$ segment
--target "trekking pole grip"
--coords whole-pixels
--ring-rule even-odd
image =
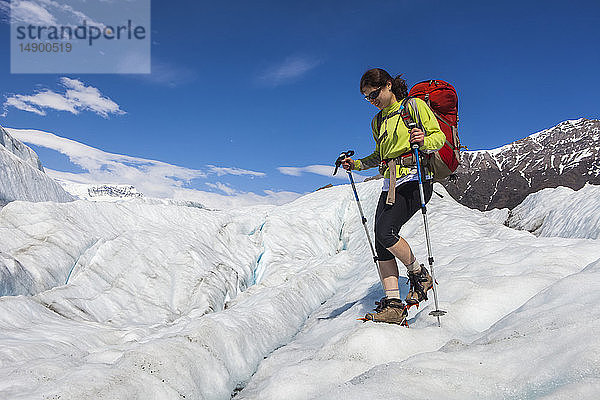
[[[349,151],[342,152],[335,162],[335,169],[333,173],[333,175],[336,175],[338,170],[341,165],[343,160],[354,155],[354,151],[352,150],[347,150]]]

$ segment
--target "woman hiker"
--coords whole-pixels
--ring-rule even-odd
[[[347,170],[363,170],[378,166],[384,177],[382,192],[380,196],[375,216],[375,234],[379,276],[386,295],[378,303],[374,313],[368,313],[364,318],[377,322],[404,324],[407,316],[407,307],[427,299],[427,291],[433,287],[433,281],[427,269],[417,261],[409,245],[399,234],[401,228],[421,207],[417,172],[413,157],[400,157],[412,155],[411,145],[416,143],[423,153],[434,152],[442,147],[446,139],[433,113],[426,103],[418,98],[414,99],[418,113],[418,119],[412,107],[406,106],[415,122],[420,120],[424,131],[415,127],[409,132],[401,118],[400,111],[403,101],[408,95],[406,82],[399,76],[394,79],[383,69],[376,68],[366,71],[360,81],[360,90],[366,100],[380,110],[380,118],[377,114],[372,121],[372,132],[376,143],[374,153],[364,158],[356,160],[345,158],[341,165]],[[410,287],[406,300],[407,306],[401,301],[398,283],[399,274],[396,257],[406,266]],[[426,203],[430,200],[433,191],[431,178],[424,173],[423,185]],[[395,182],[395,188],[390,189],[390,180]],[[396,172],[391,176],[389,167],[393,167]]]

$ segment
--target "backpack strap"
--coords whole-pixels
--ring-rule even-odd
[[[379,111],[373,119],[372,122],[372,130],[378,134],[383,121],[382,115],[382,111]]]
[[[420,118],[419,112],[418,105],[416,101],[416,97],[409,96],[403,100],[400,110],[401,116],[405,125],[410,133],[410,126],[415,126],[419,128],[427,135]],[[423,162],[420,165],[425,168],[430,168],[430,164],[432,156],[431,154],[423,154],[424,158]],[[409,108],[413,110],[416,118],[414,120],[410,113]],[[416,162],[413,156],[408,162]]]
[[[402,101],[400,109],[400,114],[405,125],[410,132],[410,126],[414,124],[422,130],[424,130],[421,121],[419,114],[418,106],[417,106],[415,98],[408,96]],[[416,118],[416,123],[409,111],[409,105],[415,114]]]
[[[379,145],[387,135],[386,131],[383,135],[380,135],[380,129],[383,122],[382,111],[379,111],[376,115],[374,119],[372,121],[372,128],[375,138],[377,144]]]
[[[394,205],[395,201],[396,178],[396,159],[390,159],[387,164],[390,171],[390,180],[389,185],[388,194],[386,198],[386,205]]]

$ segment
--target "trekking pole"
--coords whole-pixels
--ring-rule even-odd
[[[419,144],[413,144],[412,148],[414,152],[416,163],[420,197],[421,201],[421,206],[424,224],[426,239],[428,254],[428,258],[433,284],[433,289],[435,306],[435,310],[430,312],[429,315],[436,316],[438,323],[438,327],[441,327],[440,316],[446,315],[446,311],[439,310],[437,292],[436,288],[437,282],[435,278],[434,267],[434,260],[432,252],[428,227],[425,198],[419,156]]]
[[[347,171],[349,178],[352,187],[361,218],[362,223],[367,237],[375,264],[377,265],[378,258],[375,252],[373,244],[370,237],[366,223],[368,222],[364,215],[360,202],[356,188],[351,171],[349,170]],[[349,150],[346,152],[341,153],[335,163],[336,167],[334,171],[334,176],[337,172],[339,167],[344,159],[355,154],[353,150]]]

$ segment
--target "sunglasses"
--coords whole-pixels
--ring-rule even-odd
[[[364,97],[366,101],[374,101],[379,95],[383,87],[381,87],[373,91]]]

